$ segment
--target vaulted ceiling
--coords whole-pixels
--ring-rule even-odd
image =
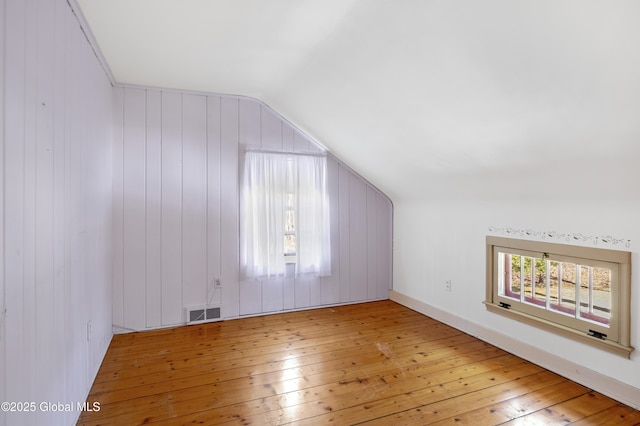
[[[532,182],[553,182],[554,170],[579,161],[589,165],[612,164],[623,159],[640,159],[640,1],[630,0],[268,0],[77,0],[117,81],[121,83],[252,96],[264,101],[365,176],[394,199],[409,199],[420,194],[436,194],[478,182],[500,180],[516,171],[533,173]],[[548,170],[541,179],[539,170]]]

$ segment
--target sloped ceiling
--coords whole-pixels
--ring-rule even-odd
[[[499,182],[509,176],[527,174],[532,183],[553,184],[556,171],[570,164],[616,172],[616,162],[640,160],[640,4],[635,0],[269,0],[77,0],[117,81],[123,83],[252,96],[264,101],[365,176],[395,200],[484,188],[479,182]],[[597,170],[582,177],[597,181]]]

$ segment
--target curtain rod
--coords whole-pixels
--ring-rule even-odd
[[[304,156],[326,157],[328,153],[324,152],[311,152],[307,153],[303,152],[281,151],[273,150],[247,149],[245,152],[251,152],[269,154],[295,155]]]

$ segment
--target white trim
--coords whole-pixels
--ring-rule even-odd
[[[640,389],[619,381],[595,371],[522,342],[518,340],[459,317],[443,310],[393,290],[390,290],[390,299],[400,304],[460,330],[518,356],[614,399],[635,409],[640,409]]]
[[[99,46],[77,0],[66,0],[69,7],[76,18],[79,25],[103,70],[111,83],[112,87],[115,87],[116,81],[110,67]]]

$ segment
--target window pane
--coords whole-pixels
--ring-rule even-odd
[[[549,296],[550,304],[555,306],[558,302],[558,270],[559,272],[558,262],[554,261],[548,261],[549,273],[549,279],[550,283]]]
[[[534,280],[535,278],[534,286],[533,297],[538,301],[546,302],[546,295],[547,291],[546,284],[546,261],[542,259],[537,259],[536,257],[534,268]]]
[[[607,326],[610,321],[611,299],[611,270],[604,268],[596,268],[585,266],[580,266],[580,313],[582,318],[592,320]]]
[[[285,213],[285,232],[295,232],[295,216],[293,211],[288,209]]]
[[[575,301],[576,289],[575,285],[576,277],[576,264],[558,262],[557,265],[558,270],[556,275],[560,277],[558,284],[558,304],[552,305],[552,309],[570,315],[575,315],[575,311],[576,305]]]
[[[296,236],[293,234],[289,234],[284,236],[284,254],[285,256],[296,255]]]
[[[523,290],[525,294],[525,297],[532,297],[532,277],[531,270],[532,258],[528,257],[522,257],[521,261],[523,264],[521,269],[521,273],[523,286]]]
[[[590,281],[590,273],[593,269],[583,265],[578,265],[579,271],[580,293],[580,317],[588,317],[590,310],[590,306],[592,299],[593,294],[590,290],[592,279],[592,277]]]
[[[520,291],[520,256],[506,253],[499,253],[499,260],[501,267],[501,279],[499,283],[499,294],[502,296],[520,299],[519,293]]]
[[[611,298],[611,270],[604,268],[595,268],[587,266],[507,253],[499,253],[499,259],[502,278],[499,284],[499,292],[500,296],[522,301],[527,304],[573,316],[576,316],[576,306],[580,306],[579,317],[608,326],[610,320]],[[579,285],[579,303],[576,303],[576,285]]]
[[[594,296],[594,310],[600,315],[607,318],[610,318],[611,303],[611,270],[604,268],[593,268],[593,274],[594,278],[593,282]]]

